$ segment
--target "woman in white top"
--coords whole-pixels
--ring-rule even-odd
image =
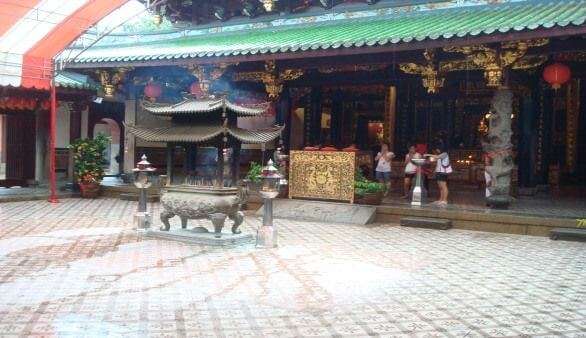
[[[394,157],[394,153],[389,151],[388,145],[383,143],[381,146],[381,151],[376,155],[375,160],[377,161],[377,165],[375,170],[376,178],[379,182],[385,184],[386,189],[385,196],[389,194],[390,188],[391,162]]]
[[[452,173],[452,169],[448,153],[441,147],[436,147],[435,151],[435,155],[429,155],[436,160],[436,164],[435,175],[438,186],[440,193],[440,197],[438,201],[433,203],[443,207],[448,205],[448,199],[449,191],[447,181],[448,183],[448,175]]]
[[[411,190],[411,184],[414,177],[415,177],[417,168],[411,161],[414,158],[420,158],[421,156],[420,154],[416,153],[416,149],[414,145],[409,147],[409,152],[405,155],[405,159],[404,164],[405,164],[404,185],[404,193],[403,198],[407,199]]]

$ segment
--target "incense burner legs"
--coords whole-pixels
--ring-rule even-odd
[[[169,189],[161,194],[161,202],[164,209],[161,213],[160,217],[162,224],[161,231],[170,231],[170,225],[169,220],[175,216],[179,216],[181,220],[181,225],[183,229],[187,228],[188,220],[199,219],[209,219],[213,225],[215,237],[221,237],[222,231],[226,218],[229,218],[232,222],[231,230],[233,234],[240,234],[239,228],[244,219],[244,215],[240,209],[242,202],[242,197],[237,189],[231,190],[221,189],[217,191],[211,190],[186,189],[176,190]],[[209,232],[206,228],[198,227],[193,230],[196,232]]]

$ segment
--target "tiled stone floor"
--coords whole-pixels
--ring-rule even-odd
[[[486,200],[484,196],[484,190],[468,191],[470,190],[458,190],[456,187],[450,191],[448,210],[462,210],[475,213],[503,214],[558,218],[570,218],[575,219],[586,218],[586,198],[565,196],[553,197],[548,195],[542,196],[521,196],[514,198],[510,206],[507,210],[497,210],[486,207]],[[395,190],[392,194],[384,199],[383,204],[394,206],[409,207],[411,200],[401,199],[402,191]],[[428,202],[423,208],[437,209],[439,207],[429,204],[436,200],[438,196],[437,190],[432,184],[432,188]]]
[[[228,249],[214,249],[140,238],[129,223],[136,203],[109,199],[93,200],[68,199],[55,206],[39,201],[0,204],[0,336],[56,336],[79,337],[124,336],[138,337],[179,336],[197,337],[400,336],[409,337],[440,336],[463,337],[490,336],[586,336],[586,243],[554,241],[545,238],[452,230],[444,232],[384,225],[369,228],[334,224],[320,224],[278,220],[280,248],[259,251],[250,246]],[[245,227],[251,232],[259,222],[250,217]],[[159,205],[152,204],[156,214]]]

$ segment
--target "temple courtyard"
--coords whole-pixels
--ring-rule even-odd
[[[0,336],[42,336],[101,337],[105,336],[166,337],[269,337],[332,336],[337,337],[388,336],[420,337],[431,336],[463,337],[490,336],[553,336],[586,337],[586,243],[551,240],[547,238],[457,230],[441,231],[400,227],[394,224],[377,224],[368,227],[276,220],[280,246],[276,249],[255,249],[254,244],[233,248],[202,247],[146,238],[132,229],[132,216],[137,203],[104,198],[95,200],[65,199],[55,206],[43,201],[0,203]],[[260,221],[249,214],[243,230],[254,233]],[[160,205],[150,204],[156,219]]]

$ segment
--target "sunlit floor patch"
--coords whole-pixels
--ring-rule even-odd
[[[510,336],[535,335],[568,336],[583,334],[586,324],[586,243],[551,241],[547,238],[483,233],[457,230],[435,231],[391,226],[371,227],[275,220],[279,235],[279,248],[260,250],[251,245],[229,248],[199,247],[176,242],[145,239],[132,228],[132,213],[137,203],[108,199],[93,200],[66,200],[55,207],[44,202],[9,203],[3,206],[2,216],[8,221],[0,223],[0,334],[19,336],[33,335],[66,337],[155,336],[260,337],[341,336],[352,337],[375,336]],[[254,234],[260,220],[248,217],[242,229]],[[189,227],[201,225],[210,227],[209,221],[191,221]],[[159,218],[159,204],[150,204],[155,219]],[[175,218],[171,226],[181,226]],[[81,209],[92,217],[78,214]]]

